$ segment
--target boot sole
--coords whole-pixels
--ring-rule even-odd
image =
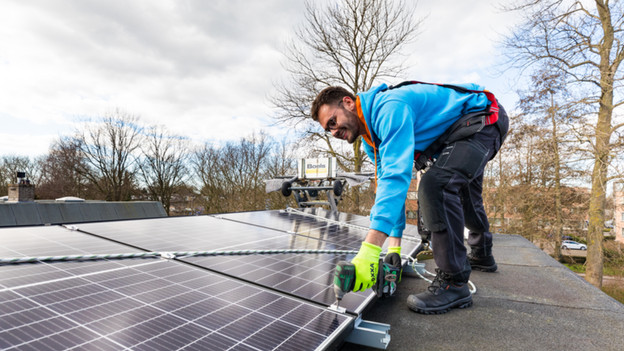
[[[473,303],[472,299],[472,295],[466,297],[452,302],[446,305],[433,308],[423,308],[415,306],[410,306],[409,301],[408,302],[408,307],[413,311],[417,313],[430,315],[431,314],[443,314],[449,312],[453,308],[457,308],[461,309],[470,307]]]
[[[474,265],[470,265],[473,270],[478,270],[484,272],[495,272],[497,269],[497,265],[495,264],[491,266]]]

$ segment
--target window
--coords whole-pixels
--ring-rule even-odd
[[[624,228],[622,228],[622,235],[624,238]]]
[[[624,221],[624,212],[622,212],[621,215],[621,221]]]

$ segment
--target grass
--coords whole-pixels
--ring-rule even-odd
[[[624,304],[624,288],[620,286],[614,285],[605,285],[607,286],[603,286],[601,290],[608,295],[612,297],[621,303]]]
[[[601,290],[608,295],[612,297],[624,305],[624,286],[621,284],[610,284],[608,285],[603,285]],[[603,275],[608,276],[624,276],[624,268],[620,265],[612,265],[605,263],[603,270]],[[564,263],[564,265],[574,272],[579,273],[585,273],[585,265],[577,263],[571,264]]]
[[[610,265],[606,264],[603,268],[603,276],[624,276],[624,267],[617,265]],[[584,264],[578,263],[570,264],[565,262],[564,265],[574,272],[579,273],[585,273],[586,268]]]
[[[585,273],[585,268],[584,264],[574,263],[575,264],[564,263],[564,265],[574,272],[577,273]]]

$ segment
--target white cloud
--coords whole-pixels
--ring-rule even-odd
[[[282,75],[280,48],[297,24],[303,21],[303,2],[286,0],[247,1],[241,0],[135,1],[57,0],[4,1],[0,19],[0,154],[15,153],[35,156],[46,152],[51,141],[61,135],[69,135],[83,116],[101,116],[117,108],[140,116],[145,123],[161,124],[198,142],[237,139],[263,129],[279,135],[282,131],[271,126],[272,107],[267,100],[275,81]],[[450,82],[480,80],[492,59],[492,36],[483,17],[490,16],[504,26],[497,14],[486,9],[490,2],[445,1],[419,3],[417,11],[432,13],[423,26],[423,33],[414,44],[408,63],[412,67],[407,78]]]
[[[409,49],[413,53],[408,61],[410,78],[433,82],[460,83],[472,82],[480,84],[495,92],[504,105],[509,106],[515,104],[515,98],[509,88],[505,77],[498,74],[502,57],[499,52],[499,46],[501,35],[506,33],[518,19],[516,13],[506,13],[499,10],[500,0],[462,1],[441,0],[433,2],[419,2],[418,12],[423,15],[428,15],[422,29],[422,33]]]

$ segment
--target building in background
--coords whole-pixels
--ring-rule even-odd
[[[616,182],[613,186],[614,207],[613,228],[615,239],[616,241],[624,243],[624,182]]]

